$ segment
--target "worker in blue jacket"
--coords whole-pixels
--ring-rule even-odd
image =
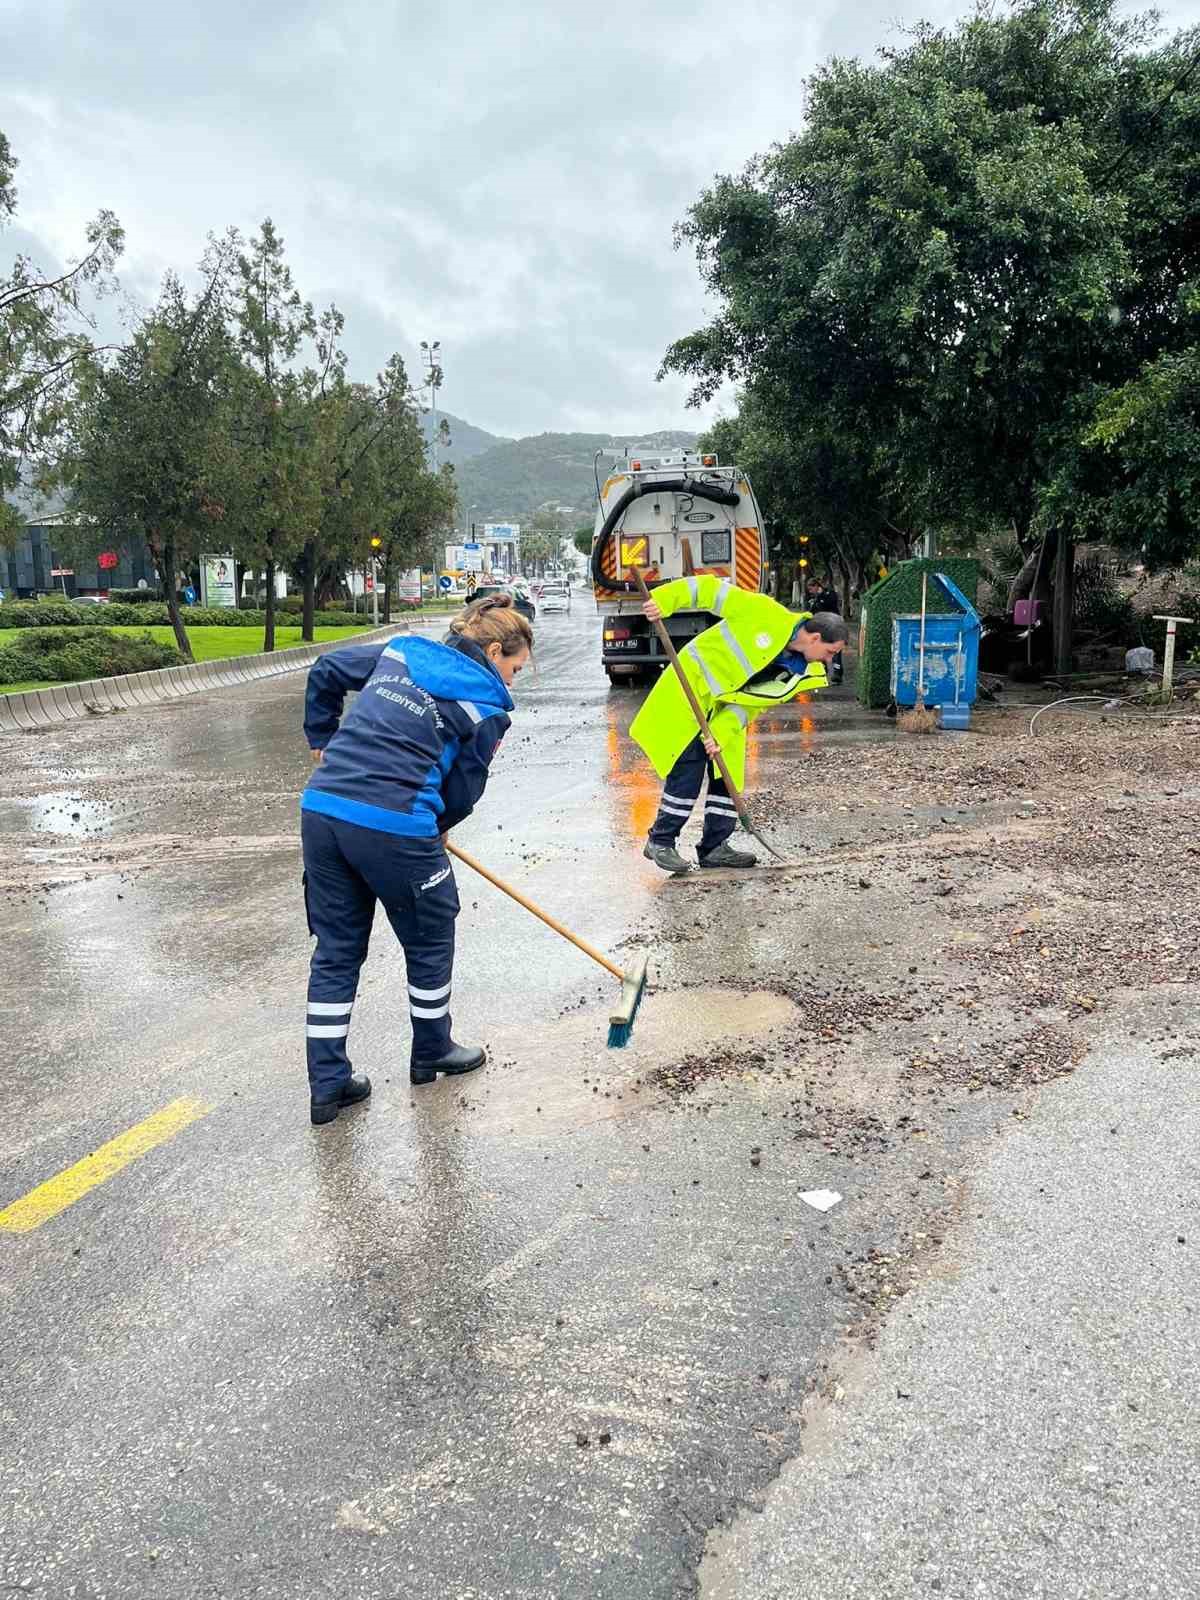
[[[368,1077],[353,1075],[346,1044],[361,971],[378,900],[405,952],[412,1035],[410,1082],[420,1084],[481,1067],[486,1052],[452,1041],[450,1010],[457,890],[443,838],[469,815],[485,790],[490,762],[510,720],[512,682],[531,657],[532,630],[505,593],[468,606],[444,643],[409,634],[381,643],[353,645],[322,655],[308,672],[304,729],[316,763],[301,800],[305,894],[309,930],[316,938],[308,985],[307,1058],[313,1124],[324,1124],[372,1092]],[[349,714],[341,717],[346,692],[359,691]]]

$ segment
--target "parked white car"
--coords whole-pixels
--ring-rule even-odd
[[[571,598],[569,589],[565,584],[557,582],[546,582],[540,597],[540,602],[543,612],[562,611],[569,613],[571,609]]]

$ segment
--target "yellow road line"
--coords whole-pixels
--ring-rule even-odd
[[[176,1100],[138,1124],[104,1144],[88,1156],[38,1186],[0,1211],[0,1231],[29,1232],[56,1216],[94,1188],[210,1111],[211,1107],[193,1098],[184,1097]]]

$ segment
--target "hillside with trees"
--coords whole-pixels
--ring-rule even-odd
[[[460,417],[438,408],[436,429],[432,410],[424,408],[420,418],[421,430],[427,445],[431,445],[437,432],[439,461],[448,463],[458,469],[464,462],[497,446],[512,442],[507,439],[474,426]]]
[[[637,445],[650,451],[695,446],[696,433],[668,430],[643,433],[546,433],[500,443],[462,463],[455,472],[461,517],[467,522],[515,520],[528,522],[539,507],[554,505],[569,507],[589,517],[595,503],[594,452],[613,445]]]

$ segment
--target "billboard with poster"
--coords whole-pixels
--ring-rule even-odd
[[[204,607],[236,608],[237,603],[234,559],[232,555],[217,555],[207,554],[201,556],[201,602]]]
[[[421,574],[421,568],[402,570],[397,579],[397,592],[400,602],[412,605],[419,605],[422,597]]]

